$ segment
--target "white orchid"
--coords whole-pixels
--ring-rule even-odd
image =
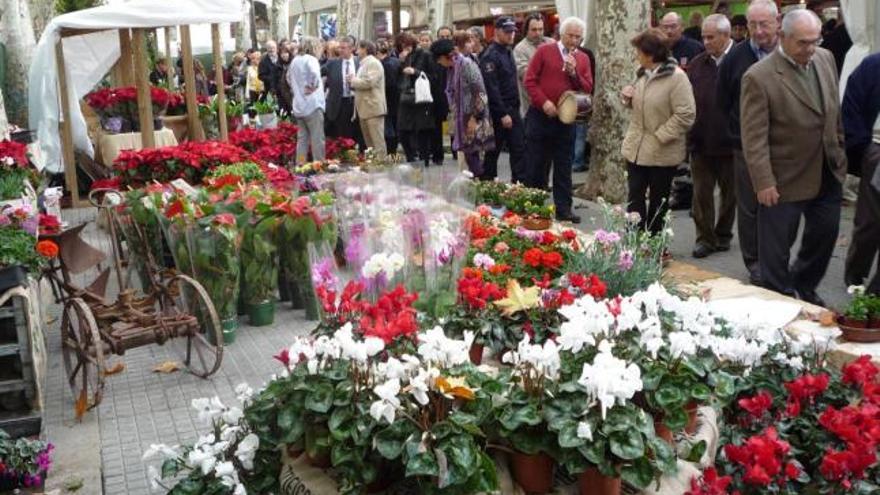
[[[405,261],[401,254],[396,252],[389,254],[381,252],[372,255],[364,264],[362,271],[362,275],[367,278],[374,279],[382,273],[388,281],[393,278],[397,272],[403,268]],[[396,229],[389,231],[393,238],[399,238],[400,234]]]
[[[599,401],[603,419],[605,418],[607,410],[611,408],[617,403],[623,404],[627,400],[632,398],[634,394],[642,389],[641,371],[635,363],[627,363],[613,355],[610,342],[606,340],[599,343],[598,352],[592,364],[585,364],[578,382],[585,387],[590,398]]]
[[[391,379],[373,388],[373,392],[380,400],[373,402],[370,408],[370,414],[377,422],[383,418],[390,424],[394,422],[396,410],[401,405],[398,396],[401,387],[398,379]]]

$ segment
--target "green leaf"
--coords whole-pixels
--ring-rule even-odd
[[[328,422],[328,426],[333,437],[338,440],[342,440],[351,435],[351,426],[349,422],[352,417],[352,411],[348,408],[335,408],[331,414]]]
[[[329,383],[325,381],[320,381],[313,384],[309,394],[307,396],[304,404],[307,409],[319,413],[327,413],[332,405],[334,393],[334,387]]]
[[[385,429],[377,433],[373,439],[373,446],[385,459],[393,460],[397,458],[402,454],[404,447],[404,443],[403,439],[399,437],[393,426]]]
[[[699,462],[705,453],[707,448],[707,444],[705,440],[701,440],[692,446],[689,453],[685,458],[686,461],[695,463]]]
[[[176,459],[167,459],[163,461],[161,468],[161,475],[162,479],[172,478],[177,475],[180,470],[180,465]]]
[[[435,456],[429,452],[422,452],[410,457],[406,465],[405,477],[422,476],[437,476],[439,473],[439,467]]]
[[[683,406],[687,399],[684,393],[677,385],[671,384],[664,384],[654,393],[654,399],[658,405],[665,410],[667,410],[675,406]]]
[[[587,440],[577,436],[578,423],[572,420],[568,420],[563,422],[558,431],[558,440],[559,446],[565,449],[575,448],[585,444]]]
[[[680,406],[664,411],[663,420],[663,424],[670,428],[674,432],[684,429],[689,419],[688,415],[684,407]]]
[[[594,438],[594,441],[578,448],[581,454],[591,463],[597,465],[601,463],[605,458],[607,442],[604,438]]]
[[[640,489],[644,489],[650,484],[654,477],[654,473],[650,462],[645,458],[640,458],[635,460],[632,464],[628,464],[621,467],[621,479],[626,482]]]
[[[641,432],[634,430],[627,432],[615,432],[609,435],[610,447],[612,453],[621,459],[626,460],[632,460],[643,456],[645,451],[645,447]]]
[[[512,404],[505,408],[499,417],[499,421],[504,428],[510,431],[517,430],[520,426],[525,425],[533,426],[541,423],[541,418],[538,412],[536,405],[530,403],[522,406]]]
[[[735,377],[723,371],[719,371],[713,375],[715,384],[715,394],[722,399],[730,399],[736,394],[736,381]]]
[[[696,384],[691,390],[690,396],[697,401],[704,403],[709,401],[712,393],[710,388],[704,384]]]

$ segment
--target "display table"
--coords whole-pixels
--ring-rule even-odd
[[[142,149],[142,141],[140,133],[107,134],[99,132],[96,140],[97,142],[98,161],[110,167],[122,150],[135,150]],[[173,146],[179,144],[172,129],[164,128],[154,132],[155,147]]]

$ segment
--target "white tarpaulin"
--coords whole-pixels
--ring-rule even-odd
[[[854,45],[847,52],[840,79],[840,96],[842,100],[848,78],[866,56],[880,49],[880,4],[875,0],[841,0],[840,5],[846,27]]]
[[[94,155],[87,133],[85,121],[79,106],[79,100],[95,87],[112,67],[120,56],[119,38],[117,28],[154,28],[179,25],[239,22],[242,16],[241,0],[131,0],[131,1],[82,10],[54,18],[45,29],[35,50],[29,73],[29,125],[36,131],[49,171],[59,172],[63,170],[58,126],[60,118],[55,48],[63,28],[91,30],[108,29],[103,31],[63,39],[63,48],[69,96],[71,104],[70,113],[75,147]]]

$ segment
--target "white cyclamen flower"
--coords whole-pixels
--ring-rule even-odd
[[[462,364],[469,361],[469,351],[474,339],[473,333],[469,331],[464,331],[464,340],[451,339],[447,337],[441,327],[437,326],[432,329],[426,331],[418,335],[419,344],[417,350],[418,353],[425,362],[431,362],[443,367],[450,367]]]
[[[240,408],[236,407],[230,407],[222,413],[221,417],[226,424],[231,425],[237,425],[243,416],[243,412]]]
[[[193,399],[191,402],[192,407],[198,411],[198,419],[205,424],[210,424],[222,414],[225,409],[225,407],[217,396],[211,399],[201,398]]]
[[[255,433],[250,433],[243,438],[239,444],[234,454],[240,461],[244,469],[249,470],[253,470],[253,461],[255,457],[257,449],[259,448],[259,438]]]
[[[643,386],[639,367],[634,363],[629,364],[613,355],[611,345],[606,339],[599,344],[599,351],[592,364],[585,364],[578,382],[585,387],[590,398],[599,401],[603,419],[605,418],[607,410],[613,407],[617,403],[623,404],[627,400],[632,398],[635,393],[641,390]]]
[[[557,311],[568,320],[560,324],[559,336],[557,340],[561,349],[570,351],[574,353],[580,352],[583,347],[595,345],[596,337],[610,334],[614,322],[614,318],[604,301],[596,301],[593,297],[588,295],[575,300],[573,304],[561,307]]]
[[[151,444],[149,448],[145,452],[142,457],[142,461],[147,461],[152,459],[161,454],[163,460],[168,459],[173,459],[179,457],[178,446],[170,447],[163,443],[158,444]]]
[[[583,439],[590,441],[593,439],[592,430],[589,423],[585,421],[578,422],[577,433],[577,437]]]
[[[371,404],[370,411],[371,416],[378,422],[383,418],[390,424],[394,422],[396,410],[400,405],[400,401],[398,397],[400,390],[400,383],[398,379],[393,379],[374,387],[373,392],[380,400],[376,401]]]
[[[697,347],[697,342],[693,335],[685,331],[681,331],[679,332],[671,332],[668,336],[670,343],[670,351],[672,358],[686,357],[691,356],[696,353]]]
[[[162,479],[160,474],[156,467],[150,464],[147,469],[147,475],[150,483],[151,491],[158,491],[161,487],[160,483],[159,483]]]
[[[246,383],[241,383],[235,387],[235,392],[239,401],[243,403],[251,400],[252,396],[253,398],[254,390]]]
[[[189,452],[187,458],[187,464],[192,467],[201,469],[202,475],[208,475],[213,470],[217,460],[212,449],[205,450],[198,448]]]

